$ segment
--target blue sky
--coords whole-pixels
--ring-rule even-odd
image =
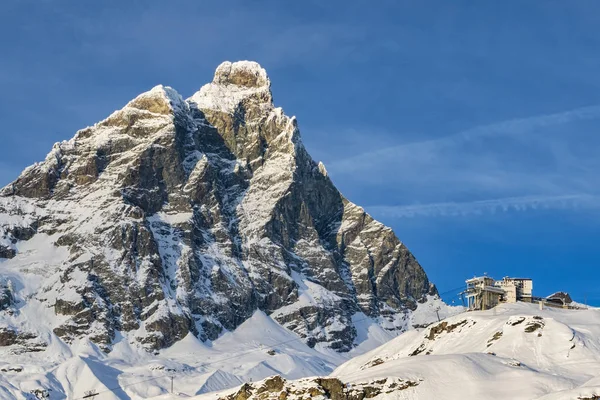
[[[577,300],[600,304],[600,190],[598,183],[600,144],[600,4],[594,1],[377,1],[284,2],[276,1],[123,1],[11,0],[0,3],[0,120],[2,124],[0,155],[0,185],[12,181],[25,166],[44,158],[54,142],[70,138],[76,130],[100,120],[138,94],[160,83],[174,87],[186,98],[210,80],[216,66],[224,60],[252,59],[264,65],[272,80],[275,103],[299,119],[303,140],[314,158],[324,162],[333,180],[346,196],[392,227],[414,253],[442,292],[461,286],[466,278],[486,272],[492,276],[521,275],[533,277],[535,294],[545,295],[557,290],[570,291]]]

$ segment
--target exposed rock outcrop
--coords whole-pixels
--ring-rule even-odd
[[[48,344],[40,340],[39,340],[36,334],[31,332],[21,332],[13,328],[0,327],[0,347],[8,347],[12,346],[11,352],[14,354],[19,354],[33,352],[39,352],[44,351]]]
[[[0,277],[0,311],[5,310],[10,307],[14,304],[14,297],[13,292],[12,285],[10,281],[6,281]]]
[[[409,388],[418,386],[421,382],[391,378],[384,378],[362,383],[347,384],[336,378],[314,378],[295,381],[287,381],[279,376],[275,376],[254,384],[246,383],[233,393],[218,400],[291,400],[313,398],[340,400],[361,400],[374,398],[382,394],[396,394]]]

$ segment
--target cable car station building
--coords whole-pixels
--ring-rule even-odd
[[[526,278],[513,278],[505,277],[500,281],[496,281],[492,278],[488,276],[476,277],[466,280],[467,288],[465,292],[468,310],[485,310],[490,309],[501,303],[516,303],[517,301],[532,302],[533,297],[532,292],[533,286],[532,279]]]

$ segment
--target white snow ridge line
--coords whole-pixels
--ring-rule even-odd
[[[498,400],[585,400],[596,399],[600,394],[600,310],[539,309],[535,304],[515,303],[501,305],[492,310],[463,313],[434,324],[424,330],[407,332],[370,352],[352,359],[337,368],[329,377],[329,387],[332,391],[331,380],[337,379],[346,393],[359,392],[380,400],[404,399],[409,400],[434,399],[454,400],[475,399]],[[263,398],[272,380],[256,382],[242,388],[198,396],[197,400],[216,400],[244,392],[245,398],[252,400]],[[281,391],[286,391],[286,400],[300,400],[307,391],[302,388],[311,387],[318,393],[322,380],[309,378],[281,384],[268,398],[277,399]]]

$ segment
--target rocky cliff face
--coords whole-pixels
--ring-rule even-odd
[[[403,315],[434,289],[420,265],[389,228],[372,219],[364,210],[345,199],[330,181],[323,165],[315,163],[301,143],[297,123],[273,105],[269,77],[256,62],[225,63],[218,67],[213,81],[186,101],[171,88],[159,86],[139,96],[101,122],[78,132],[73,139],[55,145],[46,160],[26,169],[17,180],[1,191],[0,203],[0,268],[10,269],[12,276],[39,276],[31,296],[58,316],[54,332],[67,342],[85,335],[108,351],[117,331],[128,332],[149,349],[163,349],[191,332],[204,340],[217,338],[225,330],[233,330],[259,308],[302,337],[311,345],[321,342],[338,351],[351,350],[356,334],[351,317],[360,312],[377,319],[388,329],[403,329]],[[44,265],[29,260],[26,243],[34,241],[45,249]],[[1,308],[9,307],[15,300],[6,283],[0,290]]]

